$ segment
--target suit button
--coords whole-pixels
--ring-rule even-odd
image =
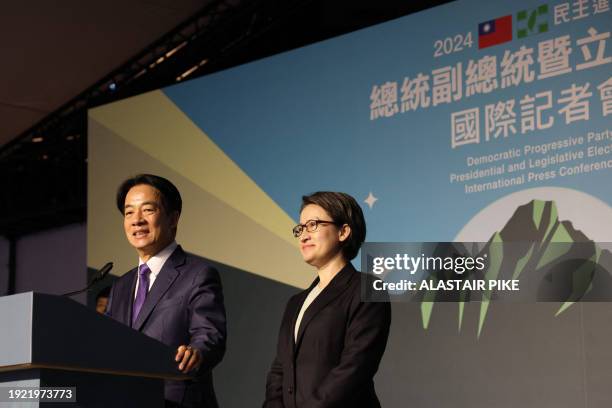
[[[287,390],[289,394],[292,394],[293,392],[293,387],[289,386],[291,387],[288,387],[288,390]]]

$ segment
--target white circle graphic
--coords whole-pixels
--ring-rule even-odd
[[[569,188],[551,187],[539,187],[520,191],[510,194],[495,201],[477,213],[461,230],[455,237],[455,242],[487,242],[495,232],[500,231],[510,219],[518,207],[527,204],[533,200],[552,201],[556,204],[559,221],[570,221],[575,229],[579,230],[591,240],[598,242],[612,242],[612,207],[601,200],[586,193]]]

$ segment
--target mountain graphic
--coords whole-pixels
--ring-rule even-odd
[[[488,260],[488,267],[481,272],[461,275],[461,279],[520,279],[520,299],[563,302],[554,316],[560,315],[578,301],[612,301],[612,252],[601,248],[581,231],[577,230],[569,220],[560,221],[555,201],[533,200],[519,207],[501,230],[494,233],[482,248],[467,248],[463,243],[443,243],[434,249],[433,256],[485,256]],[[463,291],[451,292],[429,291],[421,297],[421,312],[424,328],[427,329],[436,302],[445,301],[459,302],[459,331],[462,325],[464,305],[467,301],[480,301],[480,311],[477,336],[481,335],[491,300],[501,296],[493,291],[473,292]],[[457,275],[452,271],[436,272],[430,277],[436,280],[457,279]]]

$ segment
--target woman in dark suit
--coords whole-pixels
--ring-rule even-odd
[[[391,318],[390,303],[386,302],[362,302],[361,297],[362,278],[371,289],[372,277],[357,272],[350,262],[357,254],[366,234],[366,228],[362,210],[353,197],[345,193],[331,192],[318,192],[302,198],[299,224],[294,227],[293,234],[300,242],[300,249],[304,261],[316,268],[318,276],[308,289],[294,296],[288,301],[281,324],[276,355],[267,378],[265,408],[365,408],[380,407],[373,380],[386,346]]]

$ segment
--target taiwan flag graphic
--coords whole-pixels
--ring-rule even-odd
[[[512,15],[508,15],[492,20],[483,22],[478,25],[478,39],[479,49],[485,48],[510,41],[512,40]]]

